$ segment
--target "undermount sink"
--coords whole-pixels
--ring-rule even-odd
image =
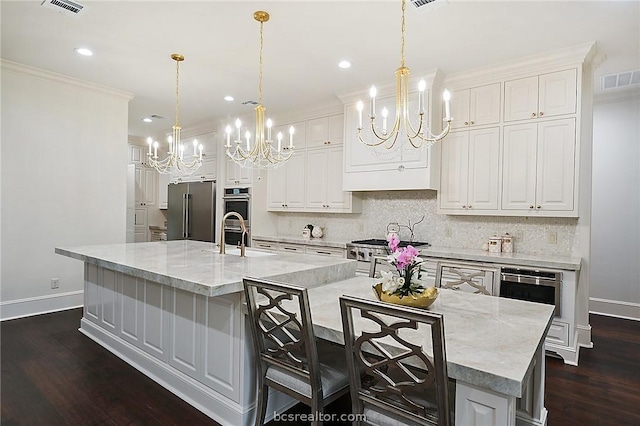
[[[245,249],[245,257],[258,257],[271,256],[277,254],[275,253],[268,252],[246,249]],[[230,246],[227,245],[225,248],[225,253],[231,255],[240,256],[240,247]]]

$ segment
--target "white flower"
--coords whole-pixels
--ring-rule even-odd
[[[398,287],[399,287],[403,286],[405,283],[405,279],[404,277],[400,277],[397,279]]]
[[[393,292],[397,288],[393,278],[393,275],[391,271],[381,271],[382,285],[382,290],[389,293]]]

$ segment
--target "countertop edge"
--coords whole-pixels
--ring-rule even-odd
[[[329,247],[335,248],[346,249],[346,242],[335,241],[329,240],[324,240],[321,238],[317,238],[305,239],[301,237],[300,238],[292,236],[277,237],[273,236],[252,236],[252,240],[267,241],[283,243],[287,243],[298,244],[310,246]]]

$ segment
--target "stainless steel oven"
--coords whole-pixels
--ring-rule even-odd
[[[562,272],[557,271],[539,270],[532,270],[517,268],[502,267],[501,272],[501,276],[499,292],[500,297],[503,297],[549,304],[555,306],[555,316],[561,316],[561,300]]]
[[[250,215],[251,213],[251,188],[225,188],[223,198],[224,214],[231,212],[237,212],[243,219],[248,232],[245,238],[245,245],[249,246],[250,239],[248,235],[251,225]],[[229,218],[225,223],[224,231],[225,235],[225,243],[232,245],[239,245],[242,233],[239,220],[234,218]]]

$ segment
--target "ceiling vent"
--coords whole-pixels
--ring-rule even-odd
[[[414,6],[416,10],[424,11],[428,9],[431,10],[438,7],[448,4],[448,0],[410,0],[412,5]]]
[[[164,117],[156,114],[152,114],[150,117],[150,118],[155,119],[167,119]]]
[[[258,102],[253,100],[248,100],[241,103],[244,105],[258,105]]]
[[[79,15],[84,8],[84,6],[76,2],[68,0],[45,0],[40,4],[45,7],[56,11],[66,15],[75,17]]]
[[[636,70],[632,71],[623,72],[615,74],[606,75],[601,78],[601,88],[604,90],[620,88],[623,88],[636,85],[640,85],[640,70]]]

